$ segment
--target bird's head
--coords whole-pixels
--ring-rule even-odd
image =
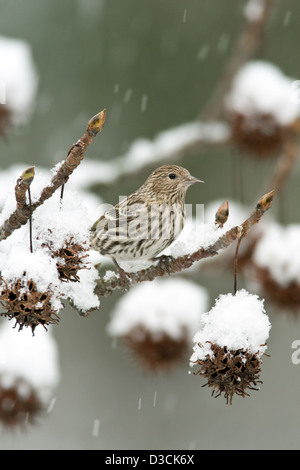
[[[152,172],[144,184],[148,187],[158,195],[165,196],[170,195],[170,197],[178,195],[177,197],[184,196],[189,186],[195,183],[204,182],[194,177],[190,174],[188,170],[180,166],[174,165],[166,165],[158,168]]]

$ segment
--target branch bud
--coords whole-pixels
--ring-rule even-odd
[[[29,185],[30,185],[33,180],[35,175],[35,171],[34,166],[27,168],[22,174],[21,179]]]
[[[219,208],[216,213],[215,216],[215,224],[222,228],[223,226],[226,222],[228,218],[229,214],[229,205],[228,201],[225,201]]]
[[[275,191],[273,190],[263,196],[258,202],[256,208],[258,210],[263,213],[267,211],[272,205],[274,197]]]
[[[87,130],[91,132],[94,135],[98,134],[102,129],[104,125],[106,116],[106,108],[99,113],[95,115],[95,116],[91,118],[88,124]]]

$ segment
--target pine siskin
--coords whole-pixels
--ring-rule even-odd
[[[186,192],[189,186],[197,182],[203,182],[192,176],[185,168],[174,165],[160,167],[153,171],[143,185],[133,193],[102,215],[94,224],[91,229],[91,247],[104,255],[110,256],[121,272],[118,261],[140,259],[153,260],[178,237],[183,228],[185,219],[185,208],[184,204]]]

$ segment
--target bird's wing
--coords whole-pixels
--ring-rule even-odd
[[[133,204],[127,197],[115,206],[105,212],[92,226],[91,231],[98,231],[104,229],[106,225],[110,222],[113,226],[121,226],[124,224],[126,225],[138,218],[143,210],[145,210],[145,205],[140,201],[138,201]]]

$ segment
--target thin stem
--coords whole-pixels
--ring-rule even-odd
[[[32,254],[33,252],[32,233],[32,204],[31,195],[30,186],[28,189],[29,206],[30,210],[29,223],[30,243],[30,250]]]
[[[239,239],[238,240],[236,249],[235,253],[234,262],[234,295],[236,295],[237,289],[237,269],[238,253],[241,242],[242,239],[244,234],[242,233]]]
[[[61,187],[60,198],[60,204],[62,204],[63,197],[64,193],[64,189],[65,185],[64,183]]]
[[[24,172],[17,182],[15,190],[17,204],[17,208],[3,224],[0,228],[0,241],[5,239],[11,235],[14,231],[27,223],[31,214],[48,199],[51,197],[58,188],[65,184],[68,179],[81,162],[84,156],[88,146],[92,143],[94,139],[102,129],[104,125],[106,113],[105,109],[90,119],[84,134],[70,149],[66,158],[52,178],[50,184],[43,188],[39,199],[32,204],[30,213],[24,201],[26,191],[34,178],[34,169],[32,166]]]
[[[111,295],[114,290],[123,290],[145,281],[151,281],[155,278],[173,273],[177,273],[192,266],[196,262],[202,259],[209,258],[217,255],[219,251],[226,248],[234,242],[247,235],[251,228],[258,223],[267,210],[272,206],[274,195],[274,190],[263,196],[258,202],[255,209],[245,221],[241,225],[232,227],[209,247],[203,249],[203,247],[191,254],[187,254],[174,258],[166,256],[159,256],[158,263],[135,273],[126,273],[127,282],[124,282],[124,278],[113,276],[108,279],[99,279],[96,284],[95,293],[99,297]]]

